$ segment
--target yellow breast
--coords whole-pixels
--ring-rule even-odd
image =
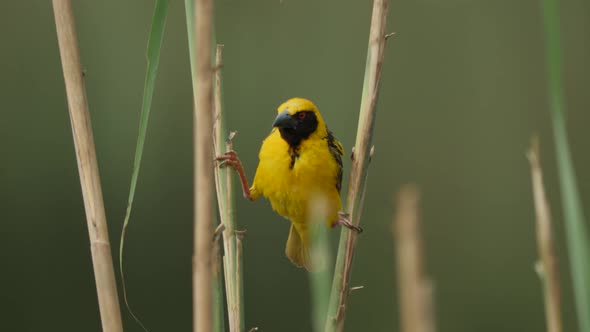
[[[326,221],[329,225],[338,218],[337,214],[342,208],[339,194],[336,183],[339,170],[338,165],[328,148],[328,142],[324,139],[310,139],[303,141],[296,151],[290,150],[289,145],[282,139],[278,130],[274,129],[263,143],[259,155],[259,163],[251,190],[255,196],[262,195],[268,199],[276,212],[296,223],[305,223],[308,215],[308,208],[311,199],[320,194],[327,200],[330,219]]]

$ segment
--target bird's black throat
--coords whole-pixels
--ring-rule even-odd
[[[318,119],[313,111],[300,111],[292,115],[289,115],[285,112],[279,115],[275,121],[274,125],[278,128],[282,138],[289,144],[289,153],[291,158],[290,169],[293,169],[296,161],[299,157],[299,147],[302,141],[306,139],[314,132],[315,132],[318,126]]]

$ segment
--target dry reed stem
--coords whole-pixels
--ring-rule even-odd
[[[401,332],[435,332],[435,321],[433,311],[433,285],[424,272],[424,258],[419,219],[419,191],[414,185],[405,185],[400,191],[397,198],[397,212],[392,229],[395,238],[397,258],[398,289],[400,300]]]
[[[220,219],[220,223],[225,226],[225,231],[223,232],[224,258],[223,257],[229,328],[230,332],[239,332],[243,330],[243,311],[241,298],[242,292],[242,285],[240,268],[241,260],[241,241],[237,237],[235,230],[236,226],[233,204],[233,179],[230,168],[223,168],[216,167],[215,172],[216,188]],[[216,70],[215,75],[215,84],[214,99],[215,103],[214,140],[215,155],[221,155],[226,151],[232,151],[232,142],[235,132],[231,132],[225,143],[225,151],[222,150],[223,134],[222,121],[223,117],[222,100],[222,76],[221,69],[223,66],[222,55],[223,45],[217,45],[215,66]]]
[[[244,231],[238,233],[234,232],[235,234],[236,247],[235,268],[235,281],[239,285],[236,290],[235,298],[235,302],[237,306],[234,310],[236,312],[233,314],[235,320],[239,320],[240,325],[235,325],[239,327],[235,330],[238,332],[244,331],[243,304],[244,304],[243,291],[243,265],[242,267],[243,259],[243,238],[246,232]]]
[[[211,132],[213,121],[213,90],[212,45],[212,26],[213,4],[211,0],[196,0],[195,9],[195,50],[196,54],[195,69],[196,83],[193,87],[195,112],[194,119],[194,148],[195,164],[194,189],[195,209],[193,273],[193,329],[197,332],[211,332],[213,323],[212,296],[212,265],[213,209],[214,200],[213,193],[213,142]]]
[[[213,96],[214,100],[214,118],[213,143],[215,155],[219,155],[219,144],[222,134],[221,122],[222,118],[221,81],[222,55],[223,45],[218,44],[216,48],[215,65],[214,69],[215,71]],[[220,243],[214,247],[218,253],[215,258],[215,275],[219,282],[223,282],[220,275],[226,270],[221,268],[221,261],[225,262],[222,247],[224,244],[221,242],[223,238],[223,233],[226,228],[224,220],[223,209],[225,198],[222,193],[221,186],[219,179],[221,171],[219,167],[215,167],[214,170],[216,191],[219,210],[220,222],[217,227],[216,234],[220,239]],[[218,290],[215,292],[215,296],[220,296],[219,301],[223,302],[223,285],[220,285]],[[224,320],[225,309],[222,304],[220,309],[215,309],[222,311],[214,314],[220,314],[219,319]],[[230,316],[230,330],[231,332],[232,320]]]
[[[557,257],[553,237],[551,222],[551,214],[549,204],[547,200],[544,188],[542,170],[539,159],[539,142],[538,137],[534,137],[531,142],[531,146],[527,154],[531,169],[532,185],[536,216],[536,233],[538,252],[540,259],[538,263],[541,268],[540,275],[543,283],[545,303],[546,323],[548,332],[562,332],[562,322],[560,309],[561,303],[561,293],[559,279],[559,271]]]
[[[243,330],[242,309],[242,269],[241,265],[242,259],[242,244],[241,237],[244,236],[238,233],[235,227],[234,211],[232,203],[233,195],[232,178],[231,173],[227,170],[225,182],[226,186],[225,193],[226,204],[225,205],[226,210],[223,214],[227,217],[223,221],[227,226],[223,234],[225,252],[224,263],[224,267],[226,287],[226,295],[228,311],[228,319],[230,327],[230,332],[239,332]],[[232,151],[232,143],[231,138],[226,141],[226,151]]]
[[[213,318],[212,327],[213,325],[213,331],[217,332],[221,332],[225,331],[225,312],[223,290],[222,264],[221,263],[223,254],[222,243],[222,233],[225,228],[220,222],[214,232],[212,256],[212,262],[213,284],[212,288],[213,294],[212,300],[213,304],[212,312]]]
[[[82,191],[91,246],[91,251],[103,331],[110,332],[116,332],[123,331],[119,302],[108,234],[106,219],[91,123],[85,89],[73,12],[70,0],[53,0],[53,6],[68,102],[71,123]]]
[[[352,223],[359,225],[364,193],[366,186],[367,167],[370,160],[372,136],[376,111],[376,106],[386,41],[385,31],[389,0],[375,0],[373,4],[366,72],[366,79],[363,89],[363,99],[360,112],[349,183],[347,201],[348,211]],[[343,331],[349,288],[350,274],[356,243],[357,233],[346,229],[341,236],[347,236],[344,251],[341,244],[339,248],[335,274],[333,282],[332,293],[328,313],[333,316],[327,319],[325,331]]]

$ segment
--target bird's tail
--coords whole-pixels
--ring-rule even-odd
[[[302,267],[309,271],[312,268],[308,236],[307,231],[303,229],[298,230],[293,223],[291,225],[290,231],[286,246],[286,254],[289,259],[298,267]]]

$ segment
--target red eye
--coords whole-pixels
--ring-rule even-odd
[[[304,120],[306,117],[306,113],[304,112],[300,112],[299,114],[298,112],[298,117],[300,120]]]

